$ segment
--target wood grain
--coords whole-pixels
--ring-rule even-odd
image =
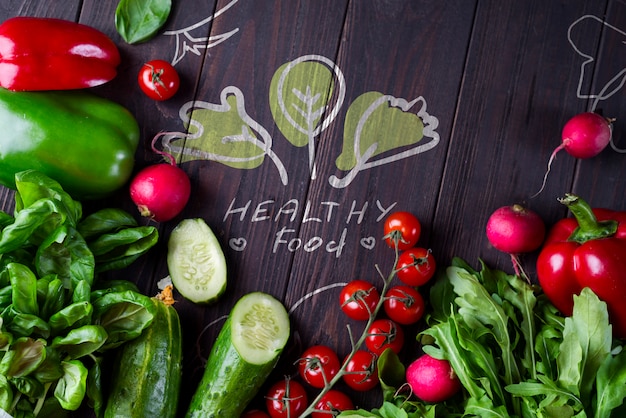
[[[114,22],[116,2],[111,0],[53,1],[4,1],[0,6],[0,21],[16,15],[51,16],[77,21],[99,28],[117,42],[123,59],[117,78],[93,92],[125,105],[137,118],[143,135],[137,154],[136,170],[161,160],[149,147],[153,137],[161,131],[188,132],[178,110],[189,102],[221,103],[223,90],[235,87],[242,93],[246,113],[271,136],[272,151],[288,173],[288,184],[282,183],[275,161],[266,156],[257,168],[243,169],[204,159],[180,164],[192,180],[193,198],[178,219],[201,216],[213,228],[224,249],[229,269],[229,287],[222,301],[212,306],[197,306],[181,298],[176,305],[182,321],[185,349],[181,417],[201,376],[205,361],[225,316],[240,296],[255,289],[273,294],[291,310],[293,332],[291,343],[272,379],[295,374],[293,362],[308,344],[333,345],[342,357],[351,349],[346,326],[358,331],[362,325],[342,317],[337,301],[341,284],[358,277],[381,284],[377,267],[385,276],[393,265],[393,251],[382,242],[382,222],[388,210],[407,210],[417,215],[424,225],[420,246],[431,248],[442,268],[456,255],[476,266],[481,258],[491,266],[513,272],[509,257],[490,247],[483,232],[488,217],[497,207],[520,202],[539,212],[549,225],[567,213],[556,199],[568,191],[578,193],[594,205],[626,210],[624,154],[607,149],[594,159],[577,161],[562,151],[554,161],[545,189],[537,197],[551,152],[560,142],[560,130],[568,118],[581,111],[601,109],[606,116],[615,116],[614,139],[616,147],[626,148],[624,112],[626,5],[617,0],[523,1],[472,0],[426,1],[391,0],[367,2],[357,0],[283,1],[175,1],[171,16],[158,36],[144,44],[127,45],[116,32]],[[345,188],[332,187],[330,178],[346,176],[336,160],[349,145],[350,106],[365,94],[373,92],[409,101],[422,96],[429,114],[437,119],[438,144],[429,151],[359,172]],[[281,66],[304,56],[320,56],[336,65],[345,80],[345,96],[334,119],[315,139],[316,179],[311,179],[306,146],[296,146],[279,126],[271,110],[272,80]],[[176,62],[182,82],[180,92],[168,102],[153,102],[141,93],[135,81],[142,62],[158,58]],[[156,282],[167,275],[167,238],[176,221],[158,225],[162,240],[148,255],[114,276],[132,279],[146,294],[156,293]],[[124,189],[110,199],[85,203],[87,212],[108,204],[135,211]],[[402,356],[408,362],[420,352],[414,337],[422,325],[406,328],[410,341]],[[350,392],[357,405],[370,408],[380,403],[380,396]],[[1,188],[2,210],[13,211],[13,191]],[[534,274],[534,253],[521,259],[529,273]],[[582,51],[594,60],[583,77],[581,70],[585,57],[575,51]],[[336,91],[328,89],[332,99],[324,116],[337,104]],[[74,416],[93,416],[86,409]],[[303,86],[309,74],[301,74]],[[254,404],[264,402],[260,394]]]

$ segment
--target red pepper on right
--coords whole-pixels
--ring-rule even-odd
[[[552,228],[545,241],[537,260],[537,272],[539,283],[547,297],[564,315],[571,315],[573,308],[573,296],[579,294],[587,286],[602,300],[607,303],[614,335],[620,338],[626,338],[626,212],[603,209],[592,209],[587,202],[575,195],[568,194],[563,198],[558,200],[569,208],[574,217],[560,220]]]

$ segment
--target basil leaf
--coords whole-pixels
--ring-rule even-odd
[[[80,302],[71,304],[70,304],[51,316],[48,322],[54,333],[58,333],[62,330],[80,326],[90,323],[93,310],[93,306],[88,302]]]
[[[165,23],[171,11],[171,0],[121,0],[118,5],[115,15],[115,23],[117,31],[127,43],[131,44],[144,42],[155,36],[158,31]]]
[[[103,327],[96,325],[85,325],[85,326],[71,330],[66,336],[54,338],[52,342],[51,347],[58,349],[59,351],[67,353],[71,358],[76,359],[92,353],[99,349],[106,341],[108,335]]]
[[[93,408],[96,416],[99,417],[103,416],[105,406],[104,391],[104,380],[102,367],[103,357],[94,357],[94,363],[89,370],[87,381],[87,395],[88,405]]]
[[[45,359],[46,352],[44,340],[37,340],[30,338],[19,338],[12,344],[11,349],[6,352],[0,362],[0,374],[11,378],[25,376],[36,370]]]
[[[55,230],[38,248],[35,261],[38,273],[41,276],[52,274],[56,274],[63,282],[65,287],[73,292],[81,281],[85,281],[89,284],[93,283],[95,272],[95,262],[93,254],[82,237],[74,228],[64,225]]]
[[[81,404],[86,392],[86,383],[88,371],[84,365],[79,360],[71,360],[62,362],[64,373],[63,377],[59,380],[54,392],[54,395],[64,409],[69,410],[76,410]]]
[[[12,263],[7,266],[9,274],[12,291],[12,300],[13,306],[17,312],[28,314],[39,315],[39,307],[37,301],[37,279],[33,272],[27,267],[18,263]]]
[[[156,308],[150,297],[131,291],[123,291],[121,292],[107,293],[93,302],[94,308],[94,323],[102,325],[108,334],[108,338],[106,344],[101,348],[104,350],[114,348],[129,340],[133,339],[139,336],[145,328],[151,324],[156,312]]]
[[[112,208],[105,208],[91,214],[80,221],[77,227],[78,231],[83,238],[88,241],[96,237],[104,234],[113,233],[121,229],[137,226],[137,221],[132,215],[122,209]]]
[[[95,257],[96,263],[96,271],[101,272],[114,269],[120,269],[129,265],[139,257],[145,253],[158,242],[158,230],[152,226],[140,226],[136,227],[123,229],[115,233],[107,234],[102,235],[92,242],[88,244]]]
[[[0,374],[0,409],[5,411],[10,409],[14,397],[13,394],[13,390],[8,380],[4,375]]]
[[[40,200],[45,199],[52,199],[59,202],[59,206],[69,221],[71,225],[75,225],[82,215],[82,205],[71,197],[62,187],[58,182],[39,172],[34,170],[26,170],[16,174],[15,178],[16,184],[16,213],[33,205]]]

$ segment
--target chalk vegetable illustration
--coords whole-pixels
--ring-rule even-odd
[[[315,140],[331,123],[335,118],[344,101],[345,93],[345,81],[342,73],[336,65],[329,59],[318,55],[305,55],[283,65],[276,71],[270,85],[270,107],[276,124],[288,141],[298,147],[308,146],[309,166],[311,179],[315,179],[317,174],[315,164]],[[336,91],[336,97],[332,96]],[[334,99],[334,105],[330,102]]]
[[[220,34],[208,36],[195,36],[191,33],[195,32],[205,34],[206,30],[206,26],[233,6],[239,0],[232,0],[213,14],[202,20],[192,25],[181,29],[164,31],[163,35],[172,36],[176,38],[176,48],[174,56],[171,63],[174,66],[180,62],[185,56],[188,51],[198,56],[202,54],[201,50],[211,48],[227,40],[238,32],[240,28],[235,28],[229,31]],[[200,27],[203,31],[199,31]]]
[[[350,106],[346,115],[344,130],[344,149],[335,162],[338,169],[348,172],[345,177],[330,176],[329,181],[333,187],[340,188],[348,186],[360,171],[392,162],[427,151],[435,147],[439,141],[439,135],[436,131],[438,119],[426,112],[427,105],[425,99],[421,96],[411,101],[377,92],[367,92],[358,97]]]
[[[215,161],[234,168],[243,169],[251,169],[260,166],[263,162],[266,155],[273,161],[279,172],[282,183],[286,185],[288,181],[286,170],[278,157],[272,151],[272,138],[266,129],[248,115],[245,108],[245,101],[243,93],[236,86],[228,86],[222,90],[220,97],[220,103],[216,104],[202,101],[191,101],[182,106],[179,112],[179,116],[188,129],[189,133],[175,132],[163,133],[162,138],[162,145],[165,150],[175,156],[180,162],[184,162],[201,159]]]

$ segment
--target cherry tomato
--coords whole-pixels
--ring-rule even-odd
[[[348,362],[347,357],[344,361],[345,369],[346,373],[343,375],[343,379],[346,384],[353,389],[359,391],[365,391],[373,389],[379,382],[377,363],[378,356],[371,352],[364,350],[357,350]]]
[[[244,412],[241,416],[241,418],[270,418],[270,415],[260,410],[254,409],[256,410],[251,410]]]
[[[397,272],[396,274],[399,280],[410,286],[421,286],[428,282],[434,275],[436,270],[436,261],[431,251],[420,247],[414,247],[402,252],[399,256],[396,268]]]
[[[402,211],[398,212],[394,212],[387,217],[384,223],[384,237],[387,243],[391,248],[395,248],[397,241],[397,248],[400,250],[405,250],[413,247],[417,244],[421,231],[421,225],[418,219],[411,213]]]
[[[349,317],[355,320],[368,320],[378,304],[380,300],[380,295],[376,287],[366,281],[357,279],[350,282],[341,289],[340,296],[340,305],[343,312]]]
[[[307,394],[305,389],[299,382],[287,378],[277,382],[270,387],[266,395],[266,407],[271,418],[277,418],[298,417],[306,409],[308,402]]]
[[[341,411],[352,410],[354,409],[354,405],[351,399],[344,393],[338,390],[331,389],[322,397],[315,407],[317,411],[312,413],[312,418],[330,418],[338,415]],[[329,411],[327,412],[318,412],[320,411]]]
[[[425,308],[425,302],[421,295],[414,287],[399,285],[391,288],[387,291],[383,305],[385,312],[390,319],[402,325],[408,325],[416,323],[422,318]]]
[[[404,344],[404,332],[400,325],[389,319],[376,319],[368,329],[365,344],[370,351],[378,356],[380,356],[385,349],[389,348],[397,354],[402,348]]]
[[[145,63],[141,68],[138,75],[138,83],[142,91],[150,98],[154,100],[161,101],[171,98],[178,90],[180,83],[180,79],[176,70],[169,62],[162,60],[152,60]]]
[[[323,388],[338,372],[341,366],[339,359],[334,350],[327,346],[321,345],[317,345],[309,348],[305,351],[298,362],[298,371],[303,380],[315,388]]]

